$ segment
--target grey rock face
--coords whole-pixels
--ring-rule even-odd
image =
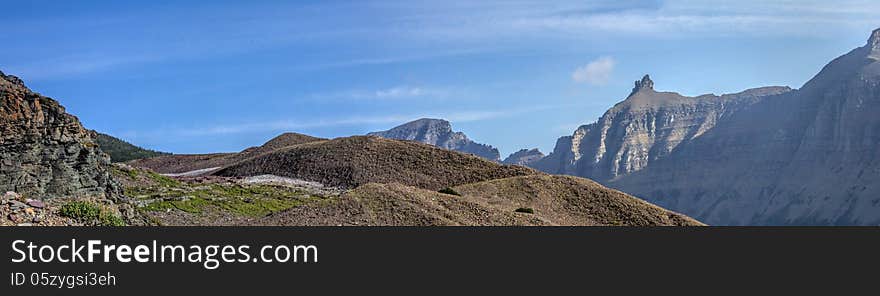
[[[533,163],[545,157],[545,155],[536,148],[532,149],[523,149],[516,152],[510,155],[501,162],[505,164],[528,166]]]
[[[0,72],[0,192],[13,191],[34,198],[46,198],[87,196],[103,198],[118,196],[118,188],[111,178],[109,171],[110,159],[97,148],[94,132],[84,129],[76,117],[66,113],[64,108],[55,100],[42,96],[27,89],[22,81],[14,76],[8,76]]]
[[[641,89],[610,110],[596,123],[581,127],[571,136],[560,139],[556,151],[534,166],[545,171],[590,177],[607,185],[643,198],[658,205],[715,225],[880,225],[880,84],[880,30],[873,32],[866,45],[834,60],[799,90],[792,91],[782,88],[763,88],[732,95],[690,98]]]
[[[876,60],[880,60],[880,29],[878,29],[873,31],[871,37],[869,38],[867,47],[871,49],[869,54],[869,58]]]
[[[368,133],[368,135],[381,137],[391,139],[415,141],[432,145],[446,149],[460,152],[473,154],[496,162],[500,161],[500,154],[497,149],[489,145],[482,144],[471,141],[465,134],[453,131],[450,123],[446,120],[424,118],[403,124],[386,131]]]
[[[532,164],[536,168],[550,173],[575,175],[591,178],[600,182],[605,182],[641,170],[653,162],[666,157],[682,144],[699,137],[716,126],[716,124],[734,113],[760,101],[764,97],[791,91],[786,87],[768,87],[748,90],[740,93],[719,96],[713,95],[704,95],[697,97],[687,97],[673,92],[658,92],[653,89],[653,83],[647,75],[642,80],[636,81],[634,91],[629,97],[606,112],[597,122],[579,127],[571,136],[560,138],[553,152],[545,158]]]

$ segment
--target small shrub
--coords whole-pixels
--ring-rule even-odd
[[[460,196],[462,195],[453,189],[448,187],[437,191],[440,193],[452,195]]]
[[[126,226],[124,220],[120,217],[106,212],[102,212],[98,220],[98,225],[107,226]]]
[[[62,216],[68,217],[84,223],[89,223],[101,226],[125,226],[125,222],[119,217],[110,213],[96,205],[91,203],[79,201],[75,201],[66,204],[61,207],[59,213]]]
[[[98,219],[101,213],[101,209],[95,205],[90,203],[84,202],[74,201],[66,204],[61,207],[59,214],[63,216],[75,219],[81,221],[89,221]]]
[[[525,213],[532,214],[534,213],[534,209],[530,208],[521,207],[516,209],[515,212]]]

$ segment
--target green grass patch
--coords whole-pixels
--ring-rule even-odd
[[[287,209],[301,204],[308,200],[316,198],[294,190],[266,185],[243,186],[239,185],[231,185],[211,184],[190,188],[185,193],[177,192],[155,193],[156,198],[162,198],[162,195],[183,194],[191,198],[183,200],[168,200],[152,202],[140,209],[147,211],[164,211],[171,209],[192,213],[200,213],[210,209],[215,209],[246,216],[260,217]]]
[[[134,169],[128,170],[121,169],[114,166],[111,170],[113,175],[119,177],[126,177],[132,180],[136,180],[138,176],[138,172]]]
[[[159,201],[148,204],[142,209],[149,211],[164,211],[170,209],[175,209],[190,213],[201,213],[203,208],[212,204],[212,201],[202,198],[195,197],[190,199],[185,200],[173,201]]]
[[[440,193],[451,195],[461,196],[462,195],[453,189],[448,187],[437,191]]]
[[[74,219],[80,222],[90,224],[102,226],[125,226],[125,222],[119,217],[115,215],[95,204],[87,202],[75,201],[62,205],[59,212],[60,215]]]
[[[534,214],[534,209],[530,208],[522,207],[516,209],[515,212],[526,213],[530,214]]]
[[[158,184],[158,186],[165,187],[179,187],[183,184],[179,181],[170,177],[164,176],[155,172],[149,171],[145,171],[146,175],[154,182]]]

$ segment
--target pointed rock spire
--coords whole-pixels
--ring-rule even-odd
[[[652,80],[650,78],[647,74],[640,80],[635,81],[635,85],[631,93],[631,95],[636,93],[642,90],[653,90],[653,86],[654,84]]]

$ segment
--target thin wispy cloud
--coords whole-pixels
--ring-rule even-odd
[[[226,56],[299,45],[360,43],[377,41],[379,49],[396,49],[390,56],[376,57],[375,52],[336,56],[293,68],[301,70],[413,62],[516,48],[538,39],[582,40],[592,35],[638,34],[642,38],[697,38],[709,36],[784,35],[829,35],[844,29],[874,27],[880,17],[875,1],[854,0],[838,1],[735,1],[664,1],[560,1],[549,5],[543,2],[473,1],[419,3],[401,2],[365,2],[306,5],[230,4],[209,8],[190,6],[161,9],[113,12],[113,16],[97,18],[93,15],[33,18],[0,21],[6,27],[12,27],[9,38],[18,39],[33,35],[72,35],[84,33],[92,39],[73,44],[65,38],[49,39],[41,46],[46,51],[25,65],[4,65],[39,78],[69,76],[110,70],[123,66],[170,60],[187,60]],[[379,18],[335,20],[328,26],[328,17],[320,12],[333,10],[323,6],[345,10],[360,10],[383,15]],[[87,55],[102,52],[111,55],[107,60],[77,59],[59,59],[55,54]],[[125,39],[133,34],[140,37],[134,40]],[[142,58],[145,52],[153,55],[148,59]]]
[[[363,100],[399,100],[419,98],[444,98],[454,91],[446,88],[437,88],[417,86],[400,85],[394,87],[372,90],[363,90],[363,89],[317,93],[310,94],[305,96],[311,100],[322,101]]]
[[[161,130],[139,131],[127,131],[119,134],[131,139],[176,136],[184,136],[188,137],[197,136],[225,135],[281,131],[295,131],[308,129],[347,126],[388,124],[399,124],[420,118],[442,118],[454,122],[471,122],[488,120],[519,115],[526,113],[557,108],[561,106],[533,106],[529,107],[490,111],[476,110],[442,111],[405,114],[395,114],[371,116],[355,116],[344,118],[309,120],[280,120],[260,122],[256,122],[189,128],[166,128]]]
[[[9,72],[29,80],[37,80],[76,76],[91,73],[105,71],[131,64],[152,62],[160,60],[161,57],[146,55],[123,55],[119,56],[105,55],[89,55],[87,56],[65,56],[47,60],[7,65],[1,65]]]
[[[637,34],[644,38],[695,38],[730,35],[745,36],[773,36],[780,35],[819,36],[832,34],[838,30],[876,26],[880,11],[874,8],[875,2],[858,0],[840,1],[738,1],[734,3],[725,1],[700,1],[671,0],[667,1],[624,1],[622,6],[618,1],[564,2],[553,5],[535,5],[527,2],[511,4],[507,1],[482,3],[485,7],[479,13],[464,11],[447,12],[446,18],[438,16],[421,20],[411,27],[417,28],[429,38],[436,36],[459,40],[515,37],[520,39],[527,38],[580,39],[592,35]]]
[[[374,95],[377,98],[388,98],[411,97],[416,97],[425,95],[426,93],[423,89],[418,87],[399,86],[388,89],[376,91]]]
[[[597,59],[583,66],[576,69],[572,74],[572,80],[581,83],[587,83],[593,85],[604,85],[608,83],[615,67],[616,61],[611,57],[605,56]]]

